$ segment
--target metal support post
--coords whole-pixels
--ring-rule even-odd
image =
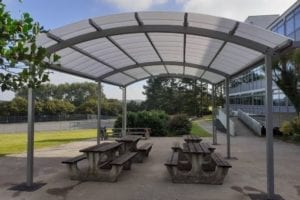
[[[230,141],[230,119],[229,102],[229,81],[230,81],[228,77],[226,77],[225,85],[226,89],[225,88],[226,96],[226,126],[227,142],[227,158],[229,159],[231,158]]]
[[[217,145],[217,137],[215,124],[216,116],[216,96],[215,98],[216,93],[215,88],[216,90],[215,85],[212,85],[212,124],[213,140],[213,145]]]
[[[122,109],[123,107],[122,115],[123,113],[122,122],[122,136],[125,136],[126,135],[127,123],[127,107],[126,92],[126,87],[124,87],[122,88],[123,96],[123,100],[122,104],[123,102]]]
[[[33,90],[32,88],[28,88],[28,119],[27,146],[27,169],[26,186],[28,187],[32,187],[33,185],[33,175],[34,155],[34,111],[35,103]]]
[[[97,144],[100,144],[101,136],[103,140],[105,138],[102,136],[101,135],[101,105],[102,93],[101,89],[102,90],[101,82],[99,80],[98,84],[97,93],[98,93],[97,108]]]
[[[265,106],[266,112],[266,150],[267,156],[266,154],[267,162],[267,191],[268,199],[274,199],[274,165],[273,144],[273,134],[272,109],[273,101],[272,92],[273,94],[272,87],[272,59],[270,55],[265,55],[265,70],[266,76],[265,80],[266,88],[266,96],[265,94],[266,102]]]

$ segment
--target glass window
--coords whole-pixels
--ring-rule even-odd
[[[295,40],[298,41],[300,40],[300,29],[296,31],[295,34]]]
[[[273,32],[277,32],[277,25],[275,26],[271,29]]]
[[[279,25],[276,32],[282,35],[286,34],[284,32],[284,25],[282,24],[280,25]]]
[[[300,26],[300,12],[299,12],[295,14],[295,29],[299,28]]]
[[[286,22],[286,35],[288,35],[294,32],[295,31],[294,22],[294,16],[292,15],[290,16],[288,16]]]

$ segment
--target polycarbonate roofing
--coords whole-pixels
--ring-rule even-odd
[[[291,39],[246,23],[223,18],[200,14],[173,12],[137,12],[98,17],[81,21],[41,34],[37,40],[38,45],[45,47],[51,53],[56,53],[61,56],[59,64],[51,67],[53,69],[75,75],[120,86],[125,86],[150,77],[157,76],[188,77],[206,80],[211,83],[217,83],[241,71],[262,58],[264,54],[277,54],[292,43]]]

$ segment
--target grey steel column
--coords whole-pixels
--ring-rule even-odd
[[[216,116],[215,118],[216,112],[216,104],[215,99],[216,101],[215,96],[215,85],[212,85],[212,124],[213,140],[213,145],[216,145],[217,143],[217,137],[215,124]]]
[[[265,102],[266,116],[266,150],[267,156],[266,154],[267,162],[267,187],[268,199],[273,199],[274,197],[274,167],[273,146],[273,133],[272,128],[273,130],[272,124],[273,126],[272,117],[272,106],[273,102],[272,91],[272,59],[270,55],[265,55],[265,72],[266,76],[265,80],[266,88]]]
[[[123,109],[122,114],[123,114],[122,121],[122,136],[125,136],[126,135],[127,121],[127,107],[126,92],[126,87],[124,87],[122,88],[123,96],[123,103],[122,101],[123,105],[122,104]]]
[[[33,175],[34,155],[34,109],[35,105],[33,89],[32,88],[28,88],[28,119],[27,146],[27,169],[26,186],[28,187],[32,187],[33,185]]]
[[[99,80],[98,85],[97,91],[98,95],[97,108],[98,112],[97,110],[97,144],[100,144],[101,136],[101,102],[102,96],[101,87],[101,83]]]
[[[230,118],[229,105],[229,79],[230,78],[226,77],[226,81],[225,82],[226,86],[225,86],[226,88],[226,92],[225,90],[226,94],[226,126],[227,142],[227,158],[229,159],[231,158],[230,141],[230,120],[229,122]]]

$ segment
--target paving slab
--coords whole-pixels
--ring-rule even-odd
[[[80,154],[78,150],[95,144],[96,140],[90,140],[71,143],[50,148],[40,149],[35,152],[35,158],[34,177],[35,182],[42,182],[47,184],[35,192],[22,192],[7,190],[13,186],[25,181],[26,163],[26,154],[20,154],[12,155],[5,157],[0,157],[0,199],[7,200],[11,199],[30,200],[93,200],[97,199],[110,200],[205,200],[251,200],[259,194],[264,194],[266,190],[265,138],[236,136],[231,138],[232,148],[232,155],[238,160],[229,160],[232,166],[225,180],[223,185],[185,184],[173,184],[164,164],[171,152],[171,147],[174,142],[183,142],[183,137],[152,137],[148,140],[140,141],[139,146],[145,142],[150,142],[154,144],[149,156],[143,163],[134,163],[131,170],[122,173],[117,183],[95,182],[83,182],[73,181],[68,178],[67,170],[60,162],[68,157],[76,156]],[[275,141],[275,171],[276,175],[275,179],[276,193],[280,194],[285,200],[300,200],[300,147],[295,145],[279,141]],[[226,155],[226,139],[224,134],[218,134],[218,140],[219,144],[215,146],[217,152]],[[212,137],[204,138],[204,142],[212,142]]]

